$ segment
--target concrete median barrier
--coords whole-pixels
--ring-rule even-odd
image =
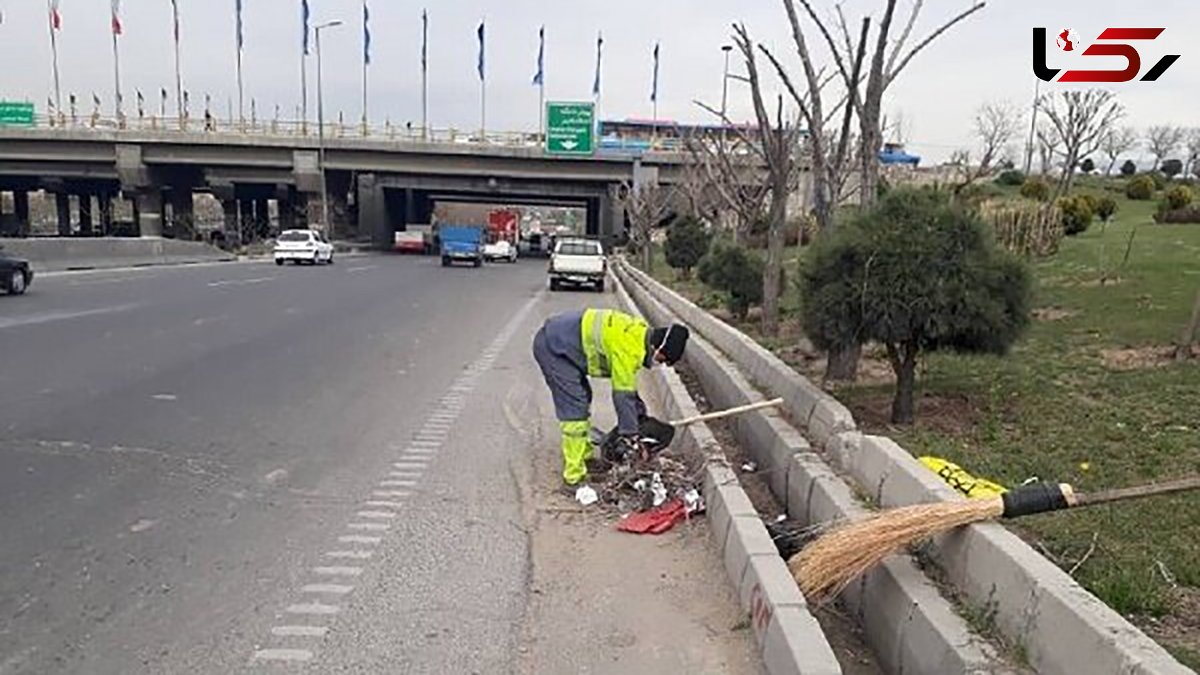
[[[236,256],[205,243],[154,238],[48,238],[44,239],[0,239],[6,253],[28,259],[36,272],[100,269],[143,266],[193,264],[236,260]]]

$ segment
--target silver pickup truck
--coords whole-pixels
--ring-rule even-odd
[[[580,286],[591,285],[599,292],[603,292],[607,265],[603,247],[599,241],[574,237],[558,239],[551,255],[549,266],[549,286],[551,291],[557,291],[565,284]]]

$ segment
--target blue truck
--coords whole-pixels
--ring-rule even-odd
[[[451,225],[439,227],[440,251],[443,266],[449,266],[454,262],[471,262],[474,267],[480,267],[483,262],[483,228],[478,226],[466,226]]]

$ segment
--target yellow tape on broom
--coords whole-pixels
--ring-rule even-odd
[[[994,497],[1003,494],[1008,491],[1005,487],[989,480],[976,477],[952,462],[938,457],[926,456],[918,458],[920,462],[939,476],[943,481],[962,494],[971,499]]]

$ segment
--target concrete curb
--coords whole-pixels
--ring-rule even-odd
[[[949,581],[976,605],[994,611],[997,627],[1005,636],[1023,648],[1030,664],[1040,673],[1055,674],[1083,673],[1107,675],[1192,673],[1165,650],[1013,534],[997,524],[979,524],[940,537],[928,548],[930,556],[945,572]],[[773,395],[786,397],[793,418],[806,424],[809,438],[825,452],[825,457],[867,491],[878,504],[887,507],[961,498],[891,439],[859,434],[848,411],[758,344],[639,271],[620,263],[614,267],[617,274],[628,274],[634,293],[653,297],[680,316],[704,337],[709,339],[755,383]],[[786,480],[789,514],[825,521],[832,513],[819,486],[828,486],[836,479],[813,471],[813,463],[797,454]],[[811,479],[807,494],[797,484]],[[812,410],[807,418],[802,415],[811,398]],[[790,376],[777,372],[779,367],[788,369]],[[870,576],[860,586],[869,587]],[[739,424],[749,424],[750,415]]]
[[[747,612],[766,670],[773,675],[834,675],[842,672],[833,650],[806,604],[753,506],[720,451],[718,443],[706,424],[696,424],[680,430],[677,445],[687,451],[700,451],[707,459],[703,488],[711,534],[742,608]],[[678,375],[668,369],[655,369],[645,378],[650,389],[666,408],[663,412],[673,418],[697,414],[698,410]],[[613,285],[620,303],[628,312],[642,314],[618,278]]]
[[[893,557],[842,594],[842,598],[864,628],[867,640],[883,667],[889,672],[948,673],[1001,673],[1011,671],[988,642],[974,633],[956,611],[908,557]],[[829,522],[859,516],[867,512],[844,481],[832,472],[795,428],[773,410],[739,416],[732,427],[739,440],[751,453],[779,501],[785,504],[790,517],[805,523]],[[728,407],[764,399],[726,357],[701,336],[693,335],[685,357],[715,406]],[[632,296],[660,322],[674,319],[642,287],[633,285]],[[786,583],[796,591],[789,572]]]
[[[201,242],[154,239],[91,238],[87,239],[6,239],[1,242],[6,253],[29,259],[36,272],[51,271],[68,271],[190,264],[231,261],[237,257]]]

